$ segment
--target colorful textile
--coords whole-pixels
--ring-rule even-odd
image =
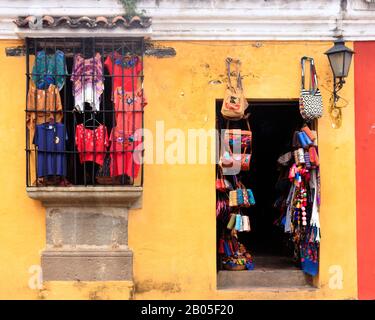
[[[142,66],[141,59],[137,56],[129,57],[131,56],[123,56],[117,52],[114,52],[108,55],[104,63],[109,73],[113,78],[112,88],[113,94],[118,87],[122,88],[126,92],[130,92],[137,91],[138,85],[138,76],[142,70]]]
[[[64,124],[58,123],[51,124],[45,123],[36,126],[33,144],[34,143],[37,147],[37,156],[38,160],[37,167],[37,176],[40,177],[51,175],[66,176],[66,158],[64,153],[65,151],[65,140],[67,140],[66,130]]]
[[[102,166],[104,161],[106,150],[109,145],[107,132],[107,128],[103,125],[98,126],[97,128],[93,130],[85,128],[83,124],[76,125],[76,133],[75,140],[77,149],[79,153],[80,162],[92,161]]]
[[[319,242],[315,240],[319,235],[317,234],[321,231],[316,227],[310,227],[306,232],[306,237],[301,243],[300,247],[301,261],[301,266],[303,271],[308,274],[314,276],[318,274],[319,266]]]
[[[60,50],[56,50],[55,54],[48,54],[43,50],[37,52],[32,72],[32,79],[36,85],[37,89],[48,89],[51,84],[53,84],[57,86],[60,91],[65,83],[65,76],[67,75],[67,71],[64,53]]]
[[[318,275],[319,259],[320,229],[319,209],[320,203],[320,180],[318,163],[316,161],[313,167],[313,162],[309,153],[301,151],[301,153],[304,157],[304,162],[300,161],[298,154],[295,158],[295,163],[290,167],[289,174],[289,179],[292,184],[288,196],[285,201],[285,206],[286,210],[285,215],[284,231],[290,233],[294,244],[294,255],[295,261],[300,261],[301,267],[304,272],[313,276]],[[309,150],[316,147],[309,146],[309,143],[305,143]],[[316,151],[316,159],[319,157]],[[303,149],[299,148],[296,152]],[[304,136],[308,136],[303,132]]]
[[[100,106],[100,99],[104,90],[103,75],[103,67],[100,54],[96,53],[95,57],[87,59],[83,58],[82,54],[75,54],[74,59],[71,80],[73,83],[73,93],[75,100],[75,106],[78,110],[83,111],[85,102],[90,103],[93,110],[99,110]]]
[[[142,129],[142,115],[143,109],[147,104],[147,100],[144,95],[143,90],[139,90],[134,94],[134,98],[132,92],[126,92],[122,95],[123,91],[120,86],[115,90],[114,95],[115,114],[116,122],[116,126],[122,130],[124,130],[126,134],[137,134],[137,130]],[[135,137],[135,141],[139,139],[139,137]]]
[[[135,140],[133,135],[126,134],[121,128],[113,127],[110,137],[111,164],[110,167],[111,176],[118,176],[124,174],[132,178],[137,177],[140,167],[142,151],[139,146],[143,142],[140,140]]]
[[[60,95],[58,88],[55,85],[51,84],[48,89],[36,89],[34,84],[31,83],[28,91],[27,100],[27,107],[26,122],[28,129],[32,132],[34,131],[35,125],[40,124],[47,122],[52,119],[55,122],[61,122],[63,117],[62,107]],[[30,134],[33,136],[33,133]]]

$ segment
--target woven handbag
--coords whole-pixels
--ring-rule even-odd
[[[226,60],[226,67],[227,71],[228,83],[225,93],[221,110],[222,116],[227,119],[232,120],[239,120],[243,118],[246,110],[248,106],[248,103],[244,96],[241,78],[240,71],[240,61],[228,57]],[[233,62],[236,66],[236,78],[237,80],[236,87],[233,86],[231,80],[231,75],[230,66]]]
[[[246,187],[239,181],[235,177],[236,183],[236,190],[230,191],[229,194],[229,206],[232,207],[249,207],[255,205],[255,200],[251,189],[246,189]]]
[[[252,138],[252,133],[250,125],[248,118],[248,116],[245,116],[244,120],[245,120],[248,130],[236,129],[229,129],[229,120],[227,123],[227,128],[224,133],[224,139],[225,143],[229,144],[229,146],[237,146],[241,145],[241,148],[248,148],[248,150],[251,150]]]
[[[322,97],[320,92],[318,86],[316,71],[313,58],[306,57],[302,57],[301,62],[302,75],[301,82],[301,90],[299,104],[300,111],[302,118],[307,121],[311,121],[320,118],[323,114],[323,106]],[[309,89],[305,89],[305,63],[310,61],[310,84]]]

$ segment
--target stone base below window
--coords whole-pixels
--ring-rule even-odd
[[[137,187],[50,187],[36,188],[27,188],[28,195],[32,198],[41,201],[46,208],[46,248],[42,253],[41,262],[44,281],[132,281],[133,267],[133,253],[128,247],[128,208],[139,208],[143,188]]]
[[[105,250],[95,251],[73,250],[70,251],[66,250],[44,250],[42,254],[41,260],[43,275],[43,280],[48,281],[67,281],[71,280],[88,281],[117,281],[132,280],[133,260],[133,253],[129,250],[123,250],[113,251]]]

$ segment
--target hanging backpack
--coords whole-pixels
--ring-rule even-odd
[[[228,83],[225,93],[221,111],[223,117],[229,120],[240,120],[244,117],[245,111],[248,107],[248,103],[244,96],[240,72],[240,61],[228,57],[226,60],[226,67],[227,71]],[[231,80],[231,74],[230,67],[231,63],[235,63],[236,67],[236,78],[237,80],[236,87],[233,87]]]
[[[322,97],[320,92],[318,86],[316,71],[313,58],[306,57],[302,57],[301,60],[302,77],[301,80],[301,89],[299,105],[300,111],[302,118],[307,121],[311,121],[317,119],[321,117],[323,113],[323,106]],[[310,82],[309,89],[305,89],[305,63],[310,61]]]

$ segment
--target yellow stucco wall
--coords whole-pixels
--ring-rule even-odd
[[[199,165],[147,164],[145,168],[143,207],[130,213],[129,222],[129,246],[134,250],[134,265],[135,299],[192,298],[204,299],[239,298],[249,299],[330,298],[357,298],[357,285],[355,216],[354,100],[353,66],[342,94],[350,103],[344,111],[344,121],[342,129],[332,130],[327,112],[319,122],[319,147],[321,163],[322,194],[321,221],[322,235],[319,286],[317,291],[287,292],[221,292],[216,290],[215,191],[214,187],[215,165]],[[246,96],[251,99],[298,99],[300,82],[300,56],[307,55],[315,58],[321,91],[327,108],[332,78],[327,58],[323,54],[332,44],[328,42],[260,42],[258,46],[253,42],[164,42],[163,45],[175,47],[177,57],[160,59],[153,57],[145,58],[145,88],[149,103],[145,113],[145,126],[155,131],[155,121],[164,121],[165,129],[180,128],[186,132],[188,128],[215,128],[215,99],[222,99],[224,87],[212,80],[222,80],[225,72],[224,59],[228,56],[241,58]],[[46,284],[44,290],[33,290],[28,287],[30,265],[40,265],[40,254],[45,242],[44,210],[38,202],[28,199],[25,190],[24,113],[25,91],[25,60],[21,57],[5,57],[4,48],[19,44],[19,42],[1,41],[0,46],[0,144],[0,184],[2,199],[0,207],[0,298],[15,298],[26,299],[49,298],[59,299],[68,298],[129,298],[129,283],[86,283],[79,285],[73,282],[51,282]],[[343,288],[335,287],[334,275],[342,269]]]

